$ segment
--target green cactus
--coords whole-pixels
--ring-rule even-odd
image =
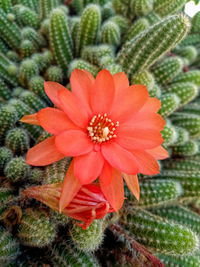
[[[32,169],[28,178],[31,183],[41,183],[41,182],[43,178],[43,170],[39,168],[35,168],[33,169]]]
[[[197,45],[199,43],[200,39],[200,38],[199,34],[194,33],[192,34],[187,35],[187,37],[180,43],[180,47],[190,46],[193,45]]]
[[[164,140],[164,145],[167,146],[174,144],[177,140],[177,132],[175,127],[170,124],[167,124],[161,132],[162,136]]]
[[[192,18],[192,25],[191,32],[195,33],[199,33],[200,29],[200,12],[198,11]]]
[[[149,179],[145,181],[140,181],[140,201],[138,202],[137,203],[132,193],[125,186],[125,194],[129,201],[130,200],[132,204],[136,206],[147,207],[155,206],[165,204],[169,202],[172,202],[178,198],[182,193],[182,189],[179,183],[175,181],[169,181],[157,179]]]
[[[44,53],[34,53],[31,58],[37,65],[39,72],[43,72],[48,68],[49,64],[45,58],[45,57]]]
[[[173,266],[182,267],[198,267],[200,264],[200,259],[199,255],[195,256],[196,255],[179,256],[172,255],[156,254],[156,255],[162,262],[166,267],[175,267]]]
[[[200,177],[199,172],[193,171],[167,170],[163,170],[162,173],[157,176],[160,179],[170,179],[178,181],[181,185],[183,189],[183,192],[182,197],[184,198],[193,197],[197,198],[196,197],[200,196]]]
[[[189,139],[189,134],[187,130],[181,127],[175,127],[177,138],[176,136],[176,141],[172,144],[177,145],[181,145],[188,141]]]
[[[173,14],[182,9],[182,7],[186,4],[187,0],[156,0],[154,1],[154,5],[153,7],[156,13],[160,15],[162,17],[166,16],[170,14]]]
[[[187,105],[183,107],[182,112],[190,113],[191,114],[200,115],[200,110],[199,103],[197,102],[193,102],[191,103],[190,103]]]
[[[160,116],[166,117],[173,113],[179,106],[181,102],[179,96],[178,98],[177,94],[173,93],[166,93],[161,96],[161,104],[162,102],[161,109],[160,108],[159,113],[162,115]]]
[[[19,27],[14,23],[16,22],[10,23],[7,17],[5,12],[1,9],[0,10],[0,35],[1,37],[7,45],[15,50],[18,49],[20,43],[21,37],[21,33]]]
[[[94,76],[96,76],[98,74],[99,70],[99,68],[82,59],[75,59],[72,61],[71,62],[69,66],[68,75],[70,76],[72,71],[75,69],[84,69],[88,71]]]
[[[158,84],[154,84],[154,85],[150,90],[149,88],[149,93],[150,97],[154,97],[159,98],[161,97],[161,88]]]
[[[51,101],[49,99],[46,94],[44,90],[44,78],[41,76],[34,76],[30,79],[29,84],[29,89],[42,100],[46,102],[48,105],[52,105]]]
[[[173,146],[173,152],[175,155],[184,156],[190,156],[195,155],[198,151],[198,144],[194,141],[191,140],[186,142],[182,145],[177,145]]]
[[[149,92],[150,91],[151,91],[155,85],[155,80],[153,75],[148,71],[142,71],[144,72],[140,72],[134,75],[133,76],[132,80],[132,84],[142,84],[146,86]]]
[[[1,126],[0,131],[0,139],[1,141],[3,137],[5,137],[6,132],[12,128],[14,128],[13,127],[17,121],[16,111],[15,108],[9,105],[7,105],[0,108],[0,122]]]
[[[40,18],[42,20],[46,19],[50,15],[51,11],[59,5],[59,1],[57,0],[39,0],[39,4]]]
[[[11,91],[10,89],[4,81],[0,78],[0,99],[4,101],[7,100],[9,100],[11,97]]]
[[[104,21],[109,18],[113,16],[115,13],[115,11],[113,7],[113,3],[111,1],[107,3],[102,7],[101,6],[102,20]],[[120,16],[120,13],[119,14]]]
[[[57,66],[52,66],[48,68],[45,74],[45,79],[48,81],[52,81],[60,83],[62,83],[63,79],[63,73],[61,68]]]
[[[186,82],[184,83],[182,82],[178,83],[179,82],[168,85],[165,88],[167,92],[174,93],[179,97],[180,101],[179,107],[181,107],[185,105],[191,101],[197,96],[198,92],[198,88],[195,84]]]
[[[22,29],[22,37],[24,40],[28,40],[32,42],[35,46],[37,48],[39,48],[45,45],[45,39],[34,29],[30,27],[26,27]]]
[[[20,157],[15,157],[8,162],[5,167],[4,172],[8,180],[13,183],[24,181],[28,176],[30,172],[30,166],[25,162],[24,158]]]
[[[83,252],[78,250],[73,246],[65,242],[61,242],[63,243],[58,244],[52,248],[51,253],[51,260],[54,266],[60,266],[62,265],[63,267],[72,266],[80,267],[84,266],[93,267],[99,267],[99,265],[93,254]]]
[[[0,154],[0,224],[10,230],[19,244],[21,253],[12,261],[2,262],[0,257],[0,265],[8,267],[21,267],[50,265],[55,266],[141,266],[159,266],[163,264],[151,253],[160,252],[165,266],[199,266],[198,258],[200,254],[195,250],[199,242],[196,237],[198,230],[197,222],[199,214],[200,178],[200,98],[197,90],[200,86],[199,61],[200,57],[199,14],[191,19],[184,15],[183,0],[111,0],[43,0],[0,0]],[[150,97],[157,97],[162,103],[160,114],[167,119],[165,127],[161,132],[164,142],[162,146],[169,152],[169,158],[158,163],[160,173],[155,176],[149,176],[138,174],[140,187],[140,202],[135,199],[125,185],[125,200],[123,208],[117,213],[114,212],[106,216],[104,220],[95,220],[86,230],[82,230],[75,220],[46,206],[40,202],[24,195],[24,189],[34,186],[63,182],[72,159],[66,158],[44,167],[27,166],[24,156],[28,149],[52,136],[38,125],[27,124],[19,120],[25,115],[32,114],[47,106],[55,107],[44,91],[44,80],[59,82],[70,90],[70,73],[76,68],[88,70],[95,77],[101,69],[107,69],[113,74],[124,71],[128,76],[130,84],[141,84],[147,87]],[[162,212],[179,207],[178,214],[168,219],[155,215],[153,211]],[[156,158],[162,158],[162,147],[151,149],[145,152]],[[81,251],[80,249],[95,251],[95,255]],[[119,226],[122,239],[115,233]],[[81,206],[82,199],[80,194],[76,199]],[[22,218],[18,216],[17,209],[23,212]],[[105,206],[99,206],[99,211],[103,213]],[[91,209],[91,219],[95,215]],[[1,236],[0,238],[0,255],[1,253]]]
[[[28,91],[25,91],[21,93],[19,97],[22,102],[23,102],[33,110],[35,111],[39,111],[41,109],[46,107],[46,103],[33,93]]]
[[[33,247],[44,247],[52,243],[55,237],[54,225],[52,224],[46,214],[39,211],[34,210],[30,209],[27,209],[23,214],[18,230],[18,236],[21,242],[25,245]]]
[[[163,164],[164,169],[186,171],[196,171],[200,170],[200,163],[197,161],[189,159],[181,158],[176,158],[178,159],[173,159],[173,161],[164,161]]]
[[[4,263],[7,266],[15,260],[19,254],[19,245],[17,242],[8,231],[1,227],[0,230],[0,262],[4,267]]]
[[[13,155],[12,151],[9,149],[5,147],[0,147],[0,172],[2,172],[6,164],[12,159]]]
[[[66,173],[66,169],[68,169],[70,162],[70,158],[65,158],[60,161],[54,163],[49,166],[46,167],[44,173],[43,180],[43,184],[47,184],[56,183],[64,180],[64,178]]]
[[[182,15],[175,15],[170,17],[169,17],[154,25],[145,31],[123,45],[117,56],[117,61],[123,68],[130,78],[134,73],[149,68],[154,62],[166,52],[168,51],[183,39],[187,33],[190,27],[189,19]],[[130,62],[130,58],[132,59]]]
[[[20,45],[20,53],[22,58],[30,57],[36,50],[35,46],[34,46],[33,42],[32,42],[29,40],[23,40]]]
[[[77,36],[76,49],[76,55],[78,56],[80,55],[83,48],[83,47],[88,45],[95,44],[97,40],[99,30],[101,21],[101,16],[100,9],[98,5],[91,4],[86,7],[82,13],[79,27]]]
[[[8,48],[2,39],[0,39],[0,52],[4,54],[7,54],[9,50],[8,49]]]
[[[14,8],[14,13],[15,13],[18,24],[22,26],[27,26],[31,27],[35,29],[38,29],[39,25],[39,18],[38,14],[29,8],[25,6],[21,5],[16,5]]]
[[[11,51],[11,50],[7,52],[6,55],[6,56],[9,60],[14,62],[15,63],[19,63],[20,59],[19,55],[14,51]]]
[[[113,57],[114,59],[114,55],[113,50],[111,46],[104,44],[100,44],[102,45],[90,46],[85,46],[83,49],[82,54],[82,58],[85,60],[90,62],[91,64],[98,65],[100,64],[100,60],[105,56]]]
[[[16,73],[17,75],[17,66],[1,53],[0,54],[0,78],[1,78],[7,83],[13,86],[16,86],[17,84]]]
[[[160,21],[161,19],[159,15],[154,12],[150,12],[149,14],[145,16],[145,17],[149,23],[151,25],[152,25]]]
[[[173,83],[176,82],[191,82],[195,84],[199,87],[200,87],[200,70],[193,70],[186,72],[182,73],[177,76],[176,77],[173,81]]]
[[[188,66],[186,65],[191,65],[195,60],[196,59],[198,54],[197,49],[193,46],[185,46],[187,47],[183,47],[179,49],[178,50],[176,53],[177,54],[183,58],[184,60],[185,65]]]
[[[70,235],[74,243],[79,250],[87,252],[91,251],[95,251],[101,244],[103,240],[103,220],[94,220],[92,224],[86,229],[85,230],[81,228],[77,224],[73,224],[73,226],[71,230],[70,231]]]
[[[38,0],[20,0],[19,2],[23,5],[31,9],[36,12],[40,11],[39,10]]]
[[[101,42],[107,44],[111,45],[116,46],[120,43],[120,29],[116,23],[112,21],[108,20],[110,21],[106,21],[102,26],[101,31]]]
[[[175,205],[177,206],[173,206],[158,208],[154,208],[150,211],[159,216],[173,221],[174,222],[179,223],[190,228],[193,231],[198,234],[199,234],[200,230],[200,216],[194,212],[193,212],[186,208],[182,206],[178,205],[179,206]]]
[[[73,56],[73,46],[68,23],[68,19],[64,12],[60,9],[54,9],[50,17],[50,27],[49,31],[50,35],[50,45],[56,61],[59,66],[65,71],[67,70],[69,62],[72,60]]]
[[[148,28],[149,24],[148,20],[145,18],[139,18],[139,19],[135,21],[127,32],[126,36],[125,37],[125,41],[129,41],[139,34],[146,30]]]
[[[129,23],[127,18],[124,17],[119,15],[114,15],[116,16],[112,16],[110,19],[110,21],[112,21],[117,24],[120,30],[121,34],[125,32],[126,32],[126,29],[127,31],[129,25],[127,24]]]
[[[157,82],[162,85],[164,85],[171,82],[182,70],[183,66],[183,62],[181,58],[179,57],[169,57],[165,59],[152,68],[151,70],[155,78],[156,82]]]
[[[9,130],[5,138],[5,143],[6,147],[7,147],[12,150],[14,154],[22,154],[22,155],[28,150],[30,146],[30,142],[29,137],[27,133],[24,129],[20,128],[14,128],[10,130]]]
[[[153,8],[153,1],[151,0],[131,0],[130,2],[130,6],[131,10],[135,16],[140,16],[148,14]]]
[[[200,134],[200,117],[197,115],[191,114],[187,114],[187,113],[182,115],[179,117],[180,116],[175,117],[177,116],[172,117],[172,121],[176,126],[180,126],[184,128],[188,131],[190,135],[194,137],[198,137]]]
[[[188,228],[176,223],[171,222],[173,221],[164,220],[158,216],[156,216],[146,211],[138,209],[138,210],[131,209],[127,216],[127,225],[124,227],[129,230],[135,237],[137,241],[150,248],[152,251],[171,255],[172,253],[176,255],[178,254],[185,255],[189,254],[192,252],[197,250],[199,241],[197,235]]]
[[[12,11],[12,4],[11,0],[1,0],[0,3],[0,8],[2,8],[5,13],[11,13]]]
[[[27,86],[29,82],[29,81],[32,77],[37,75],[39,74],[39,70],[37,65],[34,60],[30,59],[24,59],[19,69],[19,80],[22,85],[23,86]]]

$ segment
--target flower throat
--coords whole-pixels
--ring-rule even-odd
[[[88,128],[87,126],[88,134],[89,136],[94,143],[100,143],[105,142],[117,137],[115,132],[117,127],[119,126],[119,122],[114,123],[110,120],[112,119],[107,118],[107,114],[105,113],[103,116],[100,114],[93,116],[93,117],[90,122]]]

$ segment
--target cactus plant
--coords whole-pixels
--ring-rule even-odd
[[[0,0],[0,175],[0,266],[7,266],[110,266],[173,266],[188,267],[199,266],[198,239],[199,228],[200,168],[200,98],[198,93],[200,85],[200,38],[199,33],[200,25],[199,12],[190,20],[183,12],[186,0],[74,0],[70,1],[58,0]],[[153,98],[146,104],[157,103],[156,108],[166,121],[165,127],[163,121],[159,122],[154,113],[146,113],[145,106],[140,111],[145,114],[145,122],[137,122],[144,128],[148,126],[148,119],[155,116],[154,127],[163,124],[161,132],[164,148],[169,152],[169,159],[159,162],[160,173],[155,176],[139,175],[140,197],[139,203],[125,186],[125,200],[123,208],[117,213],[110,213],[103,219],[96,220],[84,231],[78,222],[66,215],[53,210],[40,202],[24,195],[23,190],[36,185],[45,186],[63,182],[72,159],[67,157],[45,167],[29,166],[26,162],[26,153],[28,149],[53,136],[37,125],[29,125],[22,122],[21,118],[25,115],[33,114],[47,107],[55,108],[44,90],[44,81],[58,82],[73,91],[70,86],[70,75],[75,68],[89,71],[95,78],[102,69],[107,69],[118,78],[118,72],[123,72],[129,77],[129,84],[141,84],[147,87],[149,95]],[[152,163],[146,166],[146,162],[141,166],[151,170],[155,165],[153,155],[157,158],[161,156],[159,150],[146,149],[145,154]],[[105,203],[103,207],[90,208],[89,217],[96,218],[96,209],[101,216],[108,208]],[[80,212],[86,208],[85,203],[86,197],[84,189],[75,200],[79,203]],[[117,106],[117,110],[121,108],[123,103]],[[118,81],[115,86],[121,86]]]

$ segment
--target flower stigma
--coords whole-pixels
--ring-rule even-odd
[[[108,118],[106,112],[103,116],[100,114],[93,116],[93,117],[90,122],[88,128],[87,126],[88,134],[88,135],[93,142],[96,143],[102,143],[110,140],[117,137],[116,133],[116,129],[119,125],[119,122],[113,123],[111,119]]]

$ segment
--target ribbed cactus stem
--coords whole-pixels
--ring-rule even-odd
[[[79,56],[84,46],[96,43],[100,26],[101,20],[101,16],[100,9],[98,5],[91,4],[86,7],[81,16],[81,18],[77,36],[76,49],[76,55]]]
[[[199,241],[197,235],[188,228],[183,226],[179,224],[173,223],[172,221],[164,220],[161,217],[153,215],[152,213],[142,210],[133,210],[133,208],[127,216],[127,225],[125,226],[135,237],[138,241],[148,247],[155,252],[159,252],[171,255],[171,253],[176,254],[189,254],[192,252],[197,250],[199,245]]]
[[[154,9],[156,13],[163,17],[168,15],[171,14],[175,13],[181,9],[187,1],[188,0],[155,0],[154,3]]]
[[[45,18],[49,17],[50,14],[52,10],[58,6],[59,2],[58,0],[39,0],[39,4],[40,18],[42,20],[47,19]]]
[[[92,224],[85,230],[84,230],[81,228],[76,224],[74,224],[72,229],[70,232],[71,237],[74,243],[79,250],[87,252],[92,251],[94,251],[99,247],[103,240],[103,220],[94,220]]]
[[[135,73],[148,68],[160,57],[166,52],[168,51],[183,39],[187,33],[190,27],[189,21],[187,17],[181,14],[182,15],[176,15],[169,17],[154,25],[145,31],[123,45],[117,56],[117,61],[122,66],[124,70],[128,75],[130,77]]]
[[[150,180],[142,181],[140,183],[140,200],[138,203],[135,199],[132,193],[126,188],[125,187],[126,197],[132,202],[130,203],[136,206],[147,207],[148,207],[160,205],[175,201],[182,193],[182,189],[180,184],[178,182],[174,181],[169,181],[157,179],[148,179]]]
[[[54,240],[55,236],[54,226],[53,225],[45,214],[39,211],[30,209],[27,209],[24,213],[21,220],[18,231],[18,236],[21,242],[26,245],[34,247],[44,247],[50,244]]]
[[[73,45],[68,23],[68,19],[64,12],[60,9],[54,9],[50,17],[50,45],[55,58],[58,65],[65,71],[67,70],[69,62],[72,60],[73,56]]]

